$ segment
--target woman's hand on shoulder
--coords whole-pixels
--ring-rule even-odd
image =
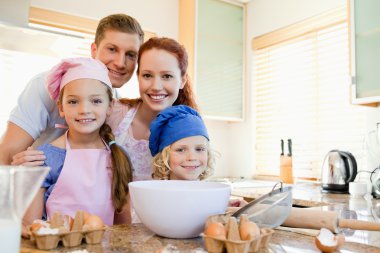
[[[15,165],[32,166],[41,166],[43,165],[46,158],[43,152],[44,151],[36,150],[32,147],[28,147],[27,150],[18,153],[12,157],[12,160],[11,165]]]

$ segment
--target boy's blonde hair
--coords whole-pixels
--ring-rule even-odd
[[[171,149],[170,150],[170,145],[166,147],[160,152],[157,155],[153,157],[152,164],[152,178],[158,180],[168,180],[170,179],[170,175],[171,169],[169,165],[169,157]],[[206,179],[214,173],[215,157],[215,151],[211,150],[209,146],[207,146],[207,152],[208,158],[207,165],[204,171],[200,174],[199,179],[202,180]]]

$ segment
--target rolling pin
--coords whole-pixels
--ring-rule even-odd
[[[332,232],[337,233],[339,228],[348,228],[357,230],[361,230],[380,231],[380,223],[376,222],[355,220],[353,219],[339,219],[337,212],[333,211],[324,211],[316,210],[301,208],[292,208],[292,209],[288,217],[282,224],[282,226],[298,228],[303,228],[316,229],[327,228],[331,230]]]

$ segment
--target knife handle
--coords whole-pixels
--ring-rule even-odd
[[[290,139],[288,139],[288,156],[292,156],[292,140]]]
[[[283,156],[284,154],[284,141],[285,140],[281,139],[281,154],[279,155]]]

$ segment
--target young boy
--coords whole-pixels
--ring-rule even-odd
[[[27,148],[33,144],[35,146],[50,142],[60,136],[64,133],[64,129],[56,128],[56,125],[65,125],[64,119],[60,118],[56,104],[50,97],[44,85],[46,76],[46,72],[39,74],[30,81],[18,99],[18,103],[11,113],[6,131],[0,139],[0,164],[8,164],[37,166],[42,165],[45,158],[43,152]],[[97,59],[104,63],[109,71],[109,75],[113,88],[119,88],[125,83],[129,81],[136,67],[138,49],[143,42],[144,34],[139,23],[133,18],[124,14],[114,14],[101,19],[98,25],[95,36],[95,41],[91,46],[91,54],[92,58]]]
[[[214,156],[209,147],[209,138],[206,127],[200,115],[193,109],[184,105],[179,105],[170,107],[160,112],[151,124],[150,129],[149,147],[153,157],[152,174],[153,179],[188,180],[201,180],[205,179],[213,173]]]

